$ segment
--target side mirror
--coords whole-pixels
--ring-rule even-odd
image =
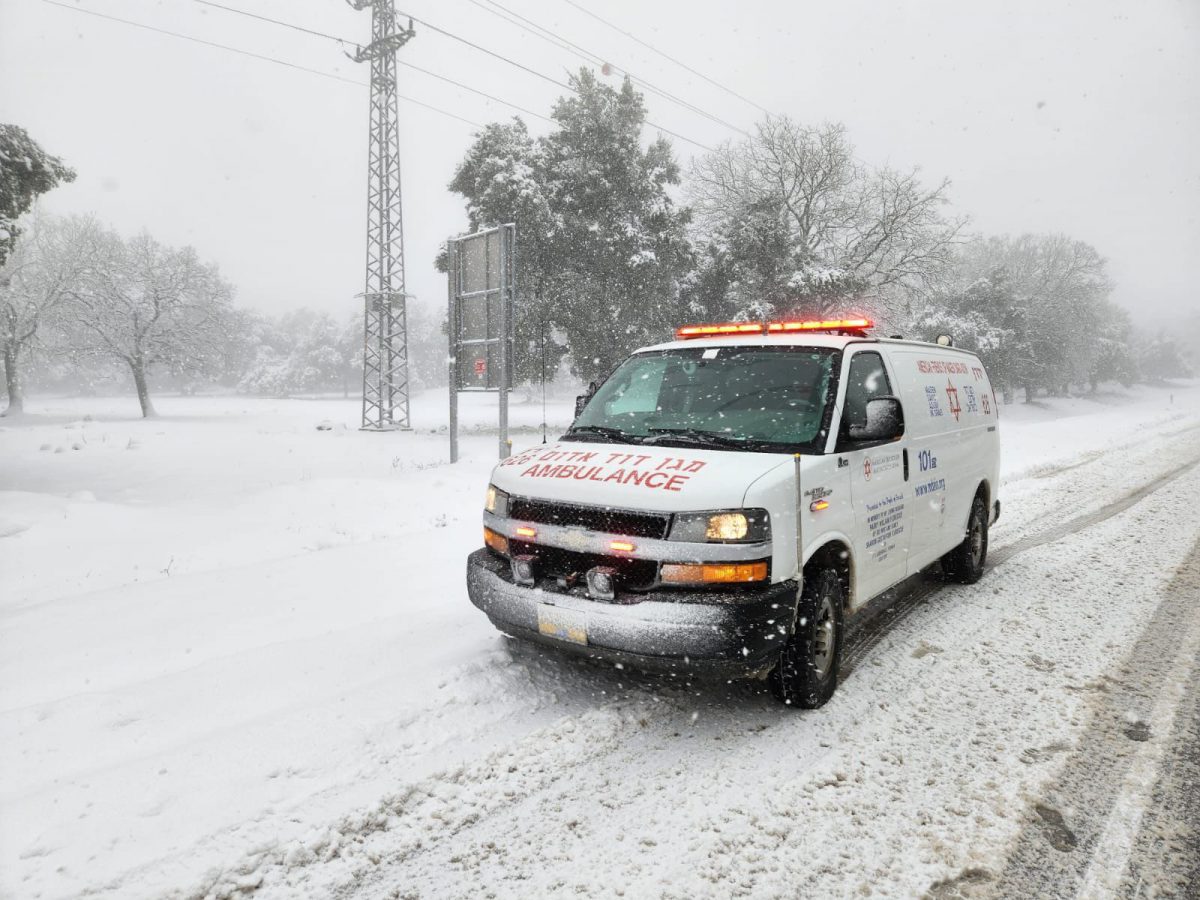
[[[895,397],[876,397],[868,401],[866,405],[867,420],[865,424],[850,424],[847,435],[850,440],[857,442],[889,441],[900,437],[903,433],[904,428],[903,411],[899,400]]]
[[[592,380],[589,384],[584,394],[576,396],[575,405],[575,418],[579,417],[587,404],[595,394],[598,388],[598,383]]]

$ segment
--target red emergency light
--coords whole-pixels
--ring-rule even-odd
[[[795,321],[773,322],[769,323],[768,328],[769,333],[784,333],[814,331],[862,331],[873,327],[875,322],[866,318],[854,318],[856,319]]]
[[[705,337],[769,333],[774,334],[825,331],[864,331],[873,327],[875,322],[866,318],[852,319],[789,321],[780,321],[767,323],[755,322],[720,323],[682,326],[676,330],[676,338],[682,340]]]
[[[676,337],[681,340],[691,338],[730,335],[737,334],[762,334],[765,326],[760,322],[739,322],[735,323],[705,324],[684,326],[676,329]]]

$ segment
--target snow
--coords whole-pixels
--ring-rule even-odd
[[[802,882],[823,897],[863,891],[906,897],[970,869],[995,870],[1059,757],[1036,749],[1071,742],[1086,718],[1087,688],[1120,659],[1174,567],[1199,537],[1200,470],[1192,470],[1111,519],[1014,557],[972,588],[948,588],[886,633],[824,709],[803,715],[777,707],[758,684],[692,686],[566,658],[504,640],[465,598],[464,557],[480,543],[480,510],[495,447],[493,397],[462,395],[462,462],[449,466],[444,392],[414,401],[414,433],[369,434],[356,431],[357,401],[156,397],[161,419],[139,420],[132,398],[29,401],[29,415],[0,423],[0,897],[233,895],[326,897],[353,883],[362,896],[549,895],[778,896]],[[1002,407],[1003,515],[993,534],[994,551],[1091,510],[1196,457],[1200,385],[1176,385]],[[540,442],[541,403],[512,405],[515,450]],[[570,417],[571,403],[554,402],[548,418],[561,427]],[[1136,534],[1139,565],[1125,555]]]

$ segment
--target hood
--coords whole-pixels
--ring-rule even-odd
[[[791,455],[625,444],[562,442],[533,448],[504,460],[493,470],[492,483],[511,495],[566,502],[641,510],[671,512],[740,507],[750,484],[775,467],[793,462]]]

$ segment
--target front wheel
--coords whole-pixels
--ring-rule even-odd
[[[976,496],[972,504],[966,532],[962,543],[941,558],[943,569],[948,576],[964,584],[972,584],[978,581],[983,573],[988,545],[988,526],[989,520],[987,507],[982,497]]]
[[[795,631],[780,651],[778,662],[769,675],[769,683],[773,694],[783,703],[807,709],[819,708],[827,702],[837,687],[839,663],[842,649],[844,594],[841,578],[833,568],[824,568],[805,578],[799,601]]]

